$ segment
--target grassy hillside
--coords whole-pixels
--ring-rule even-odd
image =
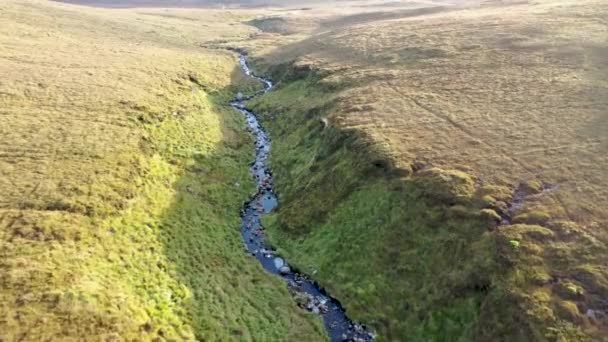
[[[320,322],[299,311],[282,282],[266,275],[256,261],[245,254],[239,232],[238,209],[253,188],[246,170],[253,153],[250,139],[240,133],[244,127],[242,117],[225,105],[237,90],[246,91],[255,88],[239,71],[234,55],[217,50],[203,50],[197,45],[217,39],[236,40],[245,38],[252,29],[237,22],[246,18],[227,12],[171,10],[94,10],[44,1],[6,1],[0,5],[0,225],[0,340],[194,340],[279,340],[324,339]]]
[[[482,6],[423,14],[415,11],[389,20],[356,20],[357,25],[322,29],[305,39],[265,33],[257,51],[258,68],[281,81],[277,89],[251,105],[264,114],[275,140],[272,160],[283,206],[267,223],[274,240],[299,267],[315,275],[343,302],[354,318],[370,323],[386,340],[605,340],[608,315],[604,298],[608,295],[607,240],[608,171],[606,138],[608,86],[606,56],[606,5],[601,1],[488,2]],[[278,41],[291,43],[273,51],[272,44]]]
[[[180,8],[197,7],[220,7],[224,6],[233,7],[248,7],[271,6],[298,6],[320,2],[318,0],[236,0],[52,0],[61,2],[86,5],[108,7],[176,7]]]

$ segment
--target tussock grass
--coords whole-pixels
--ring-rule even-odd
[[[8,1],[0,5],[0,146],[0,340],[154,340],[267,340],[322,339],[324,333],[319,322],[299,311],[282,282],[267,275],[258,264],[244,253],[239,230],[238,210],[253,188],[246,169],[252,153],[250,139],[240,133],[245,125],[240,115],[225,105],[237,91],[248,91],[257,87],[239,72],[236,57],[224,51],[201,49],[198,44],[218,39],[237,40],[246,37],[252,28],[237,23],[245,17],[227,12],[184,10],[117,10],[93,9],[41,1]]]
[[[259,69],[283,81],[276,90],[251,105],[266,114],[275,142],[272,158],[283,206],[268,223],[275,242],[301,267],[310,272],[318,269],[318,276],[357,319],[369,322],[385,339],[442,340],[580,340],[605,338],[608,314],[602,299],[606,293],[606,211],[608,184],[605,129],[608,92],[605,57],[607,7],[602,1],[497,2],[439,11],[364,20],[365,15],[342,18],[338,27],[320,25],[316,33],[286,36],[263,34],[258,47],[253,46]],[[286,44],[275,51],[270,47],[278,42]]]

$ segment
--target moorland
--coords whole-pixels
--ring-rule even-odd
[[[273,138],[271,161],[280,206],[263,221],[272,242],[293,267],[311,275],[342,303],[350,317],[371,327],[382,341],[563,341],[606,340],[608,323],[608,276],[607,261],[608,149],[608,5],[598,0],[479,1],[475,0],[293,2],[264,5],[254,1],[221,10],[222,2],[170,2],[120,2],[128,8],[111,8],[111,1],[77,1],[94,7],[35,0],[10,0],[0,4],[0,224],[0,314],[0,337],[9,340],[71,339],[326,340],[319,318],[300,309],[280,279],[271,277],[242,249],[238,210],[254,189],[247,170],[254,148],[242,116],[227,105],[238,92],[249,94],[261,87],[240,71],[235,49],[246,52],[256,73],[275,80],[275,89],[247,103]]]

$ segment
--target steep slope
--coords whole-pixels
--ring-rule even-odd
[[[230,13],[186,11],[123,11],[80,8],[43,1],[8,1],[0,4],[0,168],[0,340],[12,341],[69,340],[265,340],[324,339],[321,323],[301,312],[281,282],[266,275],[258,264],[245,254],[239,232],[239,208],[253,188],[246,168],[252,156],[252,142],[242,134],[244,119],[226,105],[237,91],[251,91],[255,86],[239,71],[236,57],[226,52],[199,49],[198,42],[216,39],[242,39],[252,30],[237,22],[242,18]]]
[[[606,56],[608,7],[601,1],[492,2],[470,8],[369,22],[321,33],[272,51],[269,42],[288,40],[268,33],[261,36],[263,49],[251,49],[258,59],[258,69],[281,81],[276,90],[251,105],[256,111],[266,113],[266,123],[276,140],[272,160],[283,205],[268,223],[274,242],[307,273],[314,273],[341,300],[354,318],[371,324],[386,340],[577,340],[605,338],[608,315],[604,299],[608,293],[606,212],[608,184],[605,129],[608,92]]]

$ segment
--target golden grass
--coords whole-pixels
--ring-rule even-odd
[[[603,209],[608,203],[608,164],[606,158],[608,143],[604,133],[608,120],[605,110],[608,99],[605,22],[606,5],[598,1],[575,2],[561,1],[546,1],[536,5],[527,4],[456,11],[419,17],[374,22],[327,32],[260,57],[270,64],[296,59],[299,66],[308,65],[329,72],[323,83],[346,85],[348,89],[337,94],[338,105],[331,118],[342,126],[362,129],[406,166],[414,161],[468,171],[478,176],[482,182],[516,187],[520,182],[535,180],[552,189],[534,198],[533,202],[547,207],[554,218],[573,220],[585,224],[600,235],[608,217]]]
[[[605,222],[608,217],[603,209],[608,202],[608,172],[605,154],[608,145],[603,130],[608,122],[605,113],[607,97],[605,50],[604,5],[599,2],[574,3],[558,2],[535,6],[512,6],[507,13],[503,8],[464,11],[362,25],[321,35],[291,48],[301,54],[304,43],[309,49],[299,63],[312,63],[315,67],[340,70],[324,81],[350,84],[350,89],[339,94],[340,107],[334,118],[345,126],[365,129],[379,144],[385,145],[400,159],[409,162],[420,159],[435,165],[460,166],[478,175],[487,183],[513,184],[521,181],[537,179],[555,189],[543,196],[557,217],[592,223]],[[280,60],[296,57],[284,52],[276,54]]]
[[[364,318],[387,338],[412,337],[445,339],[456,335],[490,341],[506,336],[539,340],[602,338],[608,326],[604,299],[608,292],[606,261],[608,186],[608,122],[607,5],[600,0],[484,1],[416,1],[384,6],[359,2],[315,5],[311,10],[235,11],[176,9],[95,9],[33,0],[11,0],[0,3],[0,257],[0,339],[87,339],[313,340],[322,338],[321,326],[296,310],[283,285],[242,253],[236,213],[251,189],[245,166],[251,155],[240,117],[224,105],[236,91],[254,88],[236,68],[235,57],[212,47],[247,47],[257,56],[259,69],[286,75],[285,84],[254,104],[280,120],[269,124],[275,139],[274,162],[284,207],[267,223],[294,263],[318,276],[357,318]],[[330,129],[320,132],[314,115],[327,115]],[[367,164],[370,151],[384,153]],[[333,149],[351,143],[356,149]],[[361,253],[366,248],[387,253]]]
[[[2,109],[5,123],[2,127],[4,157],[2,161],[4,194],[2,201],[5,206],[21,203],[25,207],[42,209],[44,205],[27,201],[51,202],[56,190],[72,193],[73,181],[83,187],[82,176],[91,174],[93,169],[109,177],[120,179],[129,178],[129,168],[117,167],[118,160],[104,162],[99,160],[108,155],[114,156],[125,150],[138,147],[140,137],[131,133],[132,118],[123,114],[130,103],[136,104],[140,102],[150,106],[167,106],[166,111],[179,110],[180,99],[170,98],[163,83],[186,77],[191,73],[215,89],[229,85],[232,65],[227,63],[228,56],[199,51],[196,47],[195,32],[176,32],[178,20],[128,12],[95,9],[96,15],[89,9],[31,2],[3,3],[3,16],[12,19],[1,28],[2,66]],[[221,31],[244,35],[246,28],[241,33],[223,23],[211,28],[201,27],[198,39],[211,40]],[[226,21],[230,16],[214,18],[213,14],[200,20]],[[186,26],[191,21],[184,20]]]
[[[490,1],[480,5],[469,2],[465,8],[449,6],[423,15],[416,10],[384,14],[372,13],[335,18],[338,8],[305,33],[282,36],[270,33],[260,34],[260,45],[251,44],[260,69],[287,77],[275,96],[271,94],[255,106],[273,112],[284,110],[273,102],[284,97],[303,106],[302,112],[289,113],[287,120],[303,120],[318,113],[326,115],[332,127],[364,134],[375,150],[384,152],[397,167],[416,178],[432,167],[468,173],[474,181],[482,214],[498,243],[498,254],[507,262],[493,281],[496,297],[485,300],[478,325],[489,330],[476,336],[482,339],[495,339],[491,331],[497,322],[504,321],[493,333],[515,328],[514,324],[529,324],[550,329],[529,332],[528,339],[576,337],[578,328],[596,339],[605,335],[608,314],[602,300],[608,290],[606,262],[608,187],[608,120],[607,5],[602,1],[546,1]],[[327,242],[330,233],[306,226],[314,232],[285,244],[301,263],[336,262],[330,252],[309,248]],[[304,140],[296,144],[298,134],[279,127],[275,133],[285,135],[285,149],[315,145]],[[341,293],[350,293],[339,276],[329,273],[320,275]],[[324,89],[321,106],[307,96],[309,83]],[[562,287],[570,282],[586,289],[574,297],[565,295]],[[305,196],[285,206],[289,212],[300,212],[298,202],[310,203],[315,200]],[[369,292],[351,297],[352,307],[369,301]],[[400,323],[377,323],[389,333]],[[311,174],[311,180],[328,176],[321,170]],[[282,156],[277,156],[280,167],[290,168]],[[340,226],[332,223],[331,213],[325,223],[333,229]],[[303,85],[289,81],[304,75]],[[497,229],[494,222],[500,217],[506,221]],[[383,281],[366,279],[378,287]],[[312,128],[301,137],[314,136]],[[506,317],[526,317],[510,322]],[[285,44],[276,50],[272,44]],[[548,228],[551,234],[538,234]],[[291,185],[283,188],[290,194]],[[453,223],[448,215],[445,224]]]
[[[239,70],[235,56],[220,50],[201,49],[199,45],[220,40],[241,40],[254,29],[238,22],[250,14],[199,10],[161,9],[108,10],[74,6],[36,0],[11,0],[0,3],[0,240],[0,340],[86,339],[91,340],[154,339],[185,340],[261,340],[308,337],[320,340],[324,334],[318,323],[299,311],[282,282],[265,274],[259,265],[244,253],[238,227],[238,210],[252,188],[247,171],[251,150],[250,141],[240,133],[245,124],[239,114],[225,106],[237,90],[245,91],[254,86]]]

